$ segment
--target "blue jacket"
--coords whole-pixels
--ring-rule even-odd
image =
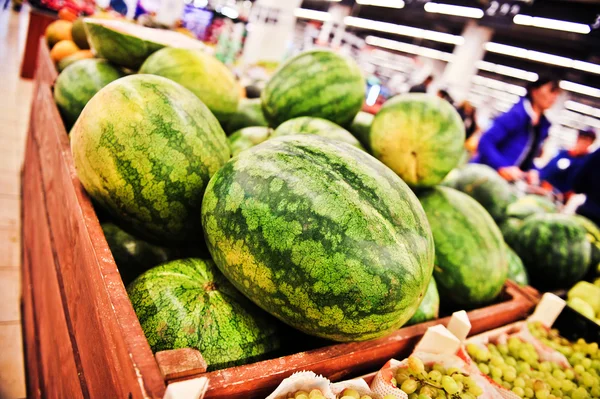
[[[573,179],[573,187],[575,192],[586,194],[586,202],[577,209],[577,213],[587,217],[600,226],[600,149],[596,151],[585,156],[584,160],[574,172]]]
[[[563,193],[566,193],[573,190],[573,175],[578,169],[582,163],[586,159],[585,155],[577,156],[571,155],[568,150],[562,150],[540,170],[540,180],[549,182],[554,188]]]
[[[490,129],[483,134],[479,142],[477,155],[472,162],[486,164],[497,170],[503,167],[512,166],[520,166],[522,170],[528,170],[534,168],[533,162],[526,165],[521,165],[532,146],[538,146],[537,151],[548,135],[550,123],[543,114],[540,119],[540,136],[538,141],[534,143],[534,133],[531,127],[531,106],[529,100],[523,98],[510,109],[510,110],[496,119]]]

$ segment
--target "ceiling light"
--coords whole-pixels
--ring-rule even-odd
[[[559,85],[561,89],[577,93],[600,98],[600,89],[595,88],[588,86],[583,85],[568,81],[560,81]]]
[[[233,8],[225,6],[221,8],[221,14],[232,19],[234,19],[238,18],[239,14],[238,11]]]
[[[410,44],[372,36],[367,36],[365,42],[369,45],[371,45],[408,53],[445,61],[448,62],[452,59],[453,55],[449,53],[442,52],[437,50]]]
[[[600,65],[588,62],[581,61],[577,60],[574,60],[572,67],[572,68],[596,74],[600,74]]]
[[[519,96],[525,96],[527,92],[525,88],[520,86],[511,84],[498,80],[476,75],[472,79],[474,83],[485,86],[491,88],[503,91]]]
[[[533,82],[537,81],[538,77],[537,73],[527,71],[516,68],[506,66],[493,63],[485,61],[478,61],[476,65],[478,69],[513,77]]]
[[[578,112],[584,114],[600,118],[600,109],[589,106],[588,105],[573,101],[566,101],[564,105],[567,109]]]
[[[365,5],[383,7],[391,8],[395,8],[399,9],[404,7],[405,5],[404,1],[402,0],[356,0],[356,3],[360,5]]]
[[[471,7],[460,6],[440,3],[429,2],[425,4],[424,8],[426,12],[444,14],[478,19],[483,17],[484,13],[482,9]]]
[[[295,17],[304,19],[308,19],[322,21],[329,21],[332,15],[327,12],[320,11],[309,9],[299,8],[295,8],[294,13]]]
[[[591,30],[589,25],[558,20],[518,14],[514,16],[513,21],[516,24],[536,27],[584,34],[588,34]]]
[[[365,29],[373,30],[413,37],[426,39],[434,41],[459,45],[464,44],[464,38],[460,36],[428,30],[407,26],[383,22],[348,16],[344,18],[344,23],[349,26]]]

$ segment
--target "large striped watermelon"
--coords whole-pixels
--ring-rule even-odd
[[[268,126],[268,123],[265,118],[262,109],[261,101],[258,97],[254,99],[241,99],[239,103],[238,108],[235,114],[231,116],[225,124],[225,132],[229,135],[243,128],[257,126]]]
[[[181,348],[194,348],[199,350],[211,370],[252,362],[279,348],[278,322],[253,304],[233,287],[229,281],[219,272],[212,261],[191,258],[169,262],[146,272],[136,279],[128,288],[129,297],[153,352]]]
[[[302,136],[295,135],[271,139],[234,157],[212,177],[203,200],[202,219],[209,250],[220,269],[238,289],[260,306],[286,323],[306,333],[339,341],[366,340],[384,335],[400,327],[414,314],[426,291],[432,272],[434,251],[432,238],[425,214],[411,190],[390,170],[368,154],[347,144],[310,135]]]
[[[600,230],[596,224],[587,218],[580,215],[575,215],[574,217],[586,231],[586,236],[591,245],[591,250],[590,271],[594,277],[600,270]]]
[[[587,240],[585,229],[571,216],[556,214],[536,214],[527,218],[518,231],[512,247],[522,260],[528,273],[533,286],[542,289],[549,289],[566,288],[582,278],[590,267],[591,243]]]
[[[87,105],[71,132],[71,146],[78,177],[90,196],[124,227],[145,239],[175,241],[198,240],[201,235],[200,206],[204,190],[210,178],[230,157],[225,135],[215,117],[195,95],[180,85],[162,77],[150,75],[131,75],[118,80],[101,89]]]
[[[243,151],[253,147],[265,141],[271,137],[273,130],[266,127],[246,127],[234,133],[230,136],[227,139],[230,150],[232,156],[236,156]]]
[[[428,286],[425,296],[414,315],[411,318],[405,325],[411,325],[437,319],[439,315],[440,299],[435,279],[432,277]]]
[[[505,241],[512,249],[513,244],[517,238],[517,233],[523,223],[522,219],[514,217],[511,217],[506,219],[499,224],[500,231],[501,231]]]
[[[514,281],[520,285],[529,285],[529,279],[524,265],[522,261],[518,255],[507,245],[506,246],[507,255],[508,261],[508,278]]]
[[[325,119],[312,117],[297,117],[289,120],[283,123],[274,131],[272,136],[275,137],[297,134],[312,134],[330,139],[342,141],[361,149],[364,149],[359,142],[351,133],[334,123]]]
[[[73,126],[83,109],[90,99],[102,88],[113,81],[118,79],[124,75],[122,71],[109,63],[105,60],[93,59],[83,59],[72,64],[61,73],[56,80],[54,90],[54,97],[64,122],[68,129]]]
[[[461,117],[451,104],[439,97],[411,93],[397,96],[386,102],[375,117],[370,132],[370,145],[373,155],[393,170],[407,183],[413,187],[426,187],[433,186],[441,182],[451,170],[457,166],[463,154],[465,137],[465,129]]]
[[[496,222],[500,222],[504,220],[506,216],[506,208],[516,199],[510,184],[505,180],[492,168],[486,165],[480,164],[468,164],[464,166],[453,170],[444,181],[444,185],[454,188],[467,194],[480,203],[490,214]]]
[[[477,202],[466,194],[452,188],[440,186],[423,192],[418,196],[426,213],[434,236],[436,258],[434,270],[434,274],[441,298],[464,306],[471,307],[490,302],[500,293],[507,277],[508,267],[504,241],[498,228],[488,212]]]
[[[372,125],[374,119],[374,115],[366,112],[360,111],[356,116],[349,128],[349,131],[357,138],[364,148],[370,152],[370,129]]]
[[[277,71],[267,84],[261,95],[264,114],[271,126],[276,127],[287,120],[301,116],[309,116],[327,119],[339,125],[344,126],[352,121],[360,109],[364,101],[365,82],[359,67],[354,61],[327,50],[312,50],[304,52],[289,60]]]
[[[237,110],[240,90],[233,73],[222,63],[210,54],[198,49],[188,49],[168,47],[160,50],[149,56],[141,67],[139,73],[144,73],[162,76],[177,82],[191,91],[208,107],[221,123],[228,121]]]
[[[95,18],[85,18],[84,21],[88,40],[97,57],[106,59],[115,64],[132,69],[137,70],[150,54],[164,47],[193,48],[205,48],[201,42],[184,34],[172,31],[145,27],[126,21]]]

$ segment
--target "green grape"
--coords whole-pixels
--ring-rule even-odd
[[[549,396],[550,394],[548,390],[542,390],[538,391],[535,391],[535,398],[538,399],[549,399]]]
[[[553,389],[560,389],[562,386],[561,380],[551,377],[550,377],[546,379],[546,381],[550,386]]]
[[[439,384],[441,381],[442,377],[442,373],[440,371],[434,370],[430,370],[427,376],[429,380],[437,384]]]
[[[502,356],[492,356],[490,360],[490,364],[493,366],[498,367],[504,364],[504,360]]]
[[[460,373],[454,373],[453,375],[452,373],[452,378],[457,382],[462,382],[464,378],[464,375]]]
[[[524,393],[526,398],[533,398],[535,394],[534,393],[533,389],[529,387],[525,387],[527,388],[524,388]]]
[[[308,395],[305,393],[301,393],[303,394],[296,394],[295,399],[308,399]],[[342,399],[344,399],[343,397]]]
[[[557,378],[557,379],[561,380],[565,379],[565,372],[559,369],[554,369],[552,373],[553,377]]]
[[[408,395],[408,399],[418,399],[418,395],[419,396],[417,393],[413,393]]]
[[[513,386],[516,387],[524,388],[525,386],[525,382],[524,378],[520,377],[517,377],[513,382]]]
[[[432,387],[425,385],[419,390],[419,394],[422,395],[426,395],[432,398],[435,397],[436,393],[436,389]]]
[[[389,394],[385,396],[384,395],[383,399],[396,399],[396,396],[391,394]]]
[[[561,397],[563,396],[563,392],[559,389],[553,389],[551,392],[551,394],[557,397]]]
[[[591,368],[592,362],[593,361],[589,358],[585,358],[583,359],[582,359],[580,364],[586,369],[587,369]]]
[[[400,388],[403,391],[408,394],[414,393],[417,390],[419,386],[418,382],[414,379],[413,378],[409,378],[403,382]]]
[[[294,394],[294,398],[298,399],[299,397],[303,395],[307,397],[305,398],[308,398],[309,393],[305,391],[298,391]]]
[[[407,379],[410,377],[410,371],[406,368],[399,368],[396,373],[395,379],[396,379],[397,384],[401,384]]]
[[[478,366],[479,369],[483,374],[488,375],[489,375],[490,371],[489,366],[487,364],[483,363],[479,363]]]
[[[510,382],[514,381],[515,380],[517,376],[517,372],[515,368],[511,366],[512,367],[507,367],[503,372],[504,377],[505,381]]]
[[[361,399],[372,399],[372,397],[368,395],[364,395],[359,398]]]
[[[524,397],[525,393],[524,394],[524,389],[521,387],[514,387],[512,390],[514,393],[520,397]]]
[[[391,382],[393,386],[397,387],[398,385],[398,383],[395,377],[392,377]]]
[[[342,396],[344,397],[348,397],[356,399],[360,399],[360,394],[355,389],[351,389],[347,388],[342,392]]]
[[[517,362],[515,358],[513,357],[508,357],[505,359],[505,363],[511,366],[516,366]]]
[[[492,367],[490,371],[491,371],[492,378],[493,377],[501,378],[503,374],[501,369],[498,367]]]
[[[443,388],[448,394],[452,395],[458,392],[459,391],[457,382],[451,377],[447,375],[446,375],[442,377],[441,383]]]
[[[573,399],[589,399],[590,397],[587,391],[582,387],[580,387],[578,388],[572,392],[571,397]]]
[[[600,387],[599,385],[595,385],[597,386],[592,387],[590,391],[591,396],[596,398],[600,398]]]
[[[417,375],[422,373],[425,371],[425,367],[422,361],[417,357],[413,355],[411,355],[408,359],[408,368],[413,374]]]
[[[441,372],[439,373],[445,374],[446,372],[446,370],[444,366],[440,364],[434,364],[432,368],[434,368],[432,369]]]
[[[595,381],[595,378],[589,373],[584,373],[581,380],[584,386],[590,388],[594,385]]]
[[[418,399],[432,399],[431,396],[422,394],[419,394],[417,398]]]
[[[502,381],[500,377],[492,377],[492,380],[499,385],[502,385]]]
[[[501,384],[505,389],[510,390],[512,387],[510,383],[506,381],[502,381],[502,384]]]
[[[452,367],[447,369],[447,375],[451,376],[451,375],[455,373],[459,373],[461,371],[457,368]]]
[[[552,365],[551,363],[546,361],[547,362],[542,362],[539,367],[540,369],[540,371],[547,372],[551,372],[552,370]]]
[[[308,395],[308,398],[310,399],[319,399],[323,398],[323,393],[318,389],[312,389]]]
[[[447,397],[446,392],[442,389],[437,389],[436,394],[436,399],[447,399]]]

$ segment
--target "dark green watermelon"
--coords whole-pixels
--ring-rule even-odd
[[[265,141],[271,137],[273,130],[269,128],[257,126],[258,127],[249,127],[243,128],[229,136],[227,140],[233,158],[243,151],[253,147]]]
[[[557,212],[556,205],[551,201],[545,197],[529,194],[531,195],[526,195],[516,200],[507,207],[506,214],[507,217],[517,218],[522,220],[534,214],[551,213]]]
[[[447,300],[466,307],[472,307],[493,301],[501,291],[507,277],[508,265],[503,238],[496,224],[487,211],[476,201],[460,191],[447,187],[440,186],[420,193],[419,198],[427,215],[434,237],[436,257],[434,271],[434,275],[442,300]]]
[[[486,165],[480,164],[469,164],[453,170],[444,181],[444,185],[454,188],[467,194],[480,203],[490,214],[496,222],[500,222],[505,219],[507,207],[516,199],[509,183],[505,180],[492,168]]]
[[[410,320],[405,325],[411,325],[437,319],[439,315],[440,299],[435,279],[432,277],[429,284],[424,298],[417,310]]]
[[[514,281],[520,285],[528,285],[529,281],[527,273],[524,265],[522,261],[516,253],[506,244],[506,248],[508,260],[508,278]]]
[[[574,215],[575,220],[579,222],[586,231],[586,236],[588,240],[591,244],[591,258],[590,265],[591,278],[595,277],[600,269],[600,228],[593,222],[587,218],[580,215]]]
[[[253,304],[230,284],[215,266],[214,261],[189,258],[170,262],[151,269],[136,279],[127,289],[132,304],[150,346],[154,352],[180,348],[194,348],[200,351],[210,370],[215,370],[256,361],[279,348],[278,322]]]
[[[367,153],[345,143],[310,135],[293,135],[271,139],[232,158],[211,180],[203,200],[202,220],[210,253],[220,269],[237,288],[261,307],[291,326],[309,334],[339,341],[356,341],[376,338],[392,332],[409,320],[424,296],[432,273],[434,252],[432,236],[425,214],[416,197],[404,182],[388,168]]]
[[[175,256],[175,252],[171,249],[151,244],[128,233],[112,223],[102,223],[102,228],[106,239],[125,285],[127,285],[145,271],[160,264],[164,263]]]
[[[366,112],[360,111],[356,116],[349,128],[349,130],[358,140],[366,150],[370,152],[370,137],[369,139],[371,125],[373,124],[374,115]]]
[[[518,230],[519,230],[523,223],[523,220],[515,217],[512,217],[505,220],[499,224],[500,229],[504,238],[505,242],[512,248],[514,242],[516,238]]]
[[[349,144],[361,149],[363,148],[358,140],[349,132],[340,126],[332,122],[325,119],[312,117],[298,117],[289,120],[281,124],[273,133],[272,137],[276,137],[297,134],[312,134],[334,140],[338,140]]]
[[[512,247],[522,260],[527,270],[531,282],[534,287],[546,290],[566,288],[581,279],[589,269],[591,253],[591,244],[587,239],[585,229],[571,216],[556,214],[536,214],[526,218],[516,235]]]
[[[241,99],[236,112],[225,124],[225,132],[229,135],[241,129],[248,127],[260,126],[267,127],[268,123],[265,118],[262,109],[261,100],[258,98],[254,99]]]
[[[262,105],[264,114],[272,127],[277,127],[282,123],[295,117],[306,116],[318,117],[329,120],[341,126],[345,126],[351,122],[362,107],[365,96],[365,82],[359,67],[353,60],[328,50],[318,49],[303,52],[289,60],[279,68],[266,85],[261,94]]]

